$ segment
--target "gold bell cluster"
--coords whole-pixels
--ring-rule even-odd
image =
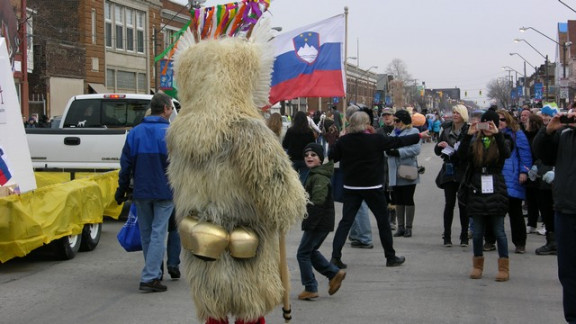
[[[195,216],[187,216],[179,223],[179,231],[181,242],[183,248],[190,251],[197,257],[206,261],[213,261],[218,260],[223,253],[228,251],[232,257],[240,259],[248,259],[256,256],[259,240],[255,232],[247,227],[241,226],[236,228],[229,234],[225,228],[219,225],[204,221],[199,221]]]

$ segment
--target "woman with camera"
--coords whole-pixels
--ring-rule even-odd
[[[473,218],[474,223],[473,232],[473,269],[469,277],[473,279],[478,279],[482,277],[484,261],[483,252],[483,240],[486,224],[490,222],[498,244],[498,273],[495,281],[507,281],[509,277],[509,264],[507,239],[504,227],[504,217],[508,210],[508,198],[505,181],[502,171],[505,161],[510,155],[510,143],[499,130],[499,116],[495,111],[489,110],[481,116],[481,123],[474,123],[470,126],[457,151],[458,157],[466,166],[466,170],[459,193],[459,198],[466,206],[468,215]]]

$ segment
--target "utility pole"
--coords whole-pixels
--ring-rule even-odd
[[[19,37],[21,41],[20,43],[21,61],[21,76],[20,80],[21,84],[21,95],[20,93],[22,115],[29,118],[29,93],[27,65],[28,54],[27,51],[27,15],[26,10],[27,4],[26,0],[21,0],[21,8],[19,32],[20,33]]]

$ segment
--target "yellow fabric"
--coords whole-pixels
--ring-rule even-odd
[[[68,173],[52,174],[41,172],[36,173],[36,177],[41,179],[42,186],[35,190],[22,194],[0,198],[0,262],[4,262],[12,258],[24,256],[33,250],[41,246],[64,236],[82,233],[83,224],[102,223],[104,214],[117,219],[122,209],[114,200],[114,195],[118,179],[118,171],[113,171],[108,173],[86,176],[73,181],[62,180],[65,174],[68,178]]]

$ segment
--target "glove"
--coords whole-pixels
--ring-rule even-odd
[[[122,204],[127,200],[126,195],[126,191],[123,190],[119,188],[117,188],[115,195],[115,200],[119,206],[120,205]]]
[[[549,171],[545,173],[542,178],[547,184],[551,184],[554,181],[555,173],[554,171]]]
[[[388,156],[392,156],[399,157],[400,155],[399,151],[396,149],[389,149],[391,150],[387,150],[386,152]]]
[[[538,177],[538,169],[537,165],[533,165],[531,169],[528,172],[528,176],[531,181],[536,181]]]

